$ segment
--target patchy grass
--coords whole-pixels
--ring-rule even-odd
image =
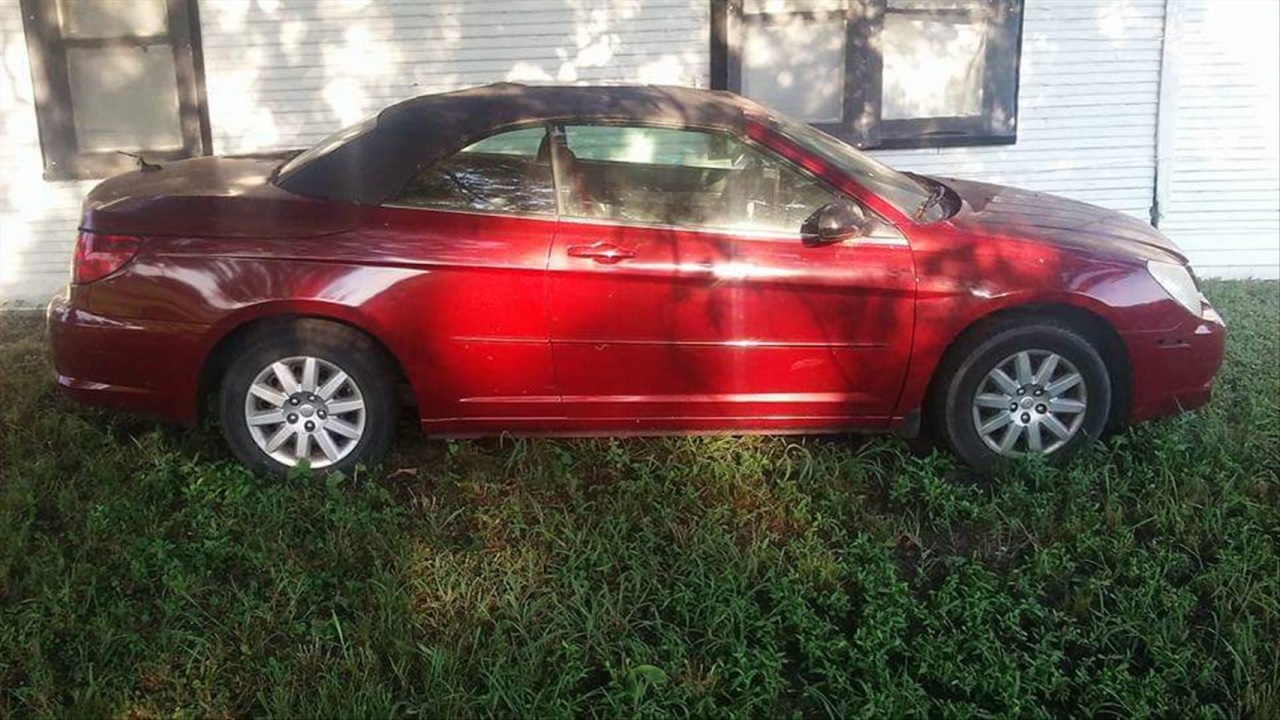
[[[0,715],[638,715],[1005,715],[1116,714],[1280,716],[1280,287],[1275,283],[1210,283],[1209,292],[1233,327],[1215,402],[1199,413],[1132,429],[1063,470],[1030,465],[985,482],[966,477],[946,455],[914,456],[901,441],[785,438],[428,442],[406,426],[384,471],[318,480],[267,481],[232,463],[215,429],[177,430],[139,419],[75,406],[55,393],[39,321],[14,314],[0,320],[0,463]]]

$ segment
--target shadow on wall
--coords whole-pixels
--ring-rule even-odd
[[[706,87],[708,3],[570,0],[538,0],[501,5],[455,1],[401,4],[359,0],[319,6],[309,2],[206,0],[201,6],[205,62],[215,150],[226,153],[305,146],[392,103],[413,96],[503,80],[573,83],[604,82],[656,82]]]

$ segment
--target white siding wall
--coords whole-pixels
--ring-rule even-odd
[[[70,250],[78,224],[80,200],[94,182],[64,182],[50,183],[42,181],[43,165],[34,106],[31,77],[19,2],[0,0],[0,165],[0,303],[44,301],[67,280]]]
[[[216,153],[228,153],[267,148],[292,148],[311,144],[338,128],[406,97],[504,80],[522,80],[571,83],[596,81],[657,82],[709,87],[709,7],[707,0],[437,0],[298,0],[288,1],[200,0],[209,103]]]
[[[1160,228],[1187,250],[1201,275],[1280,277],[1280,31],[1280,2],[1201,0],[1172,8],[1169,49],[1173,67],[1168,142],[1160,167],[1168,174],[1168,186],[1162,194]]]
[[[901,169],[984,180],[1068,196],[1149,220],[1154,188],[1156,112],[1159,90],[1164,0],[1027,0],[1025,6],[1016,145],[874,153],[882,160]]]

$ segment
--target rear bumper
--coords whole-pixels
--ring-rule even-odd
[[[1133,396],[1128,419],[1132,422],[1140,422],[1199,408],[1210,400],[1213,381],[1223,362],[1226,339],[1226,326],[1219,314],[1206,304],[1206,311],[1203,318],[1189,317],[1171,330],[1131,332],[1122,336],[1133,367]]]
[[[57,383],[64,393],[78,402],[148,414],[184,423],[192,423],[196,420],[198,383],[203,354],[200,349],[204,326],[107,318],[79,309],[64,292],[53,299],[47,307],[46,318]]]

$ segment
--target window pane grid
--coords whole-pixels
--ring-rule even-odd
[[[134,168],[137,162],[115,151],[144,152],[149,160],[174,160],[201,154],[209,143],[209,128],[199,61],[200,47],[195,0],[21,0],[24,33],[36,88],[35,101],[46,180],[102,178]]]
[[[1023,0],[853,0],[827,3],[792,0],[713,0],[712,87],[734,90],[861,147],[933,147],[1013,143],[1016,138],[1018,76]],[[814,51],[824,48],[820,22],[842,19],[845,30],[842,48],[829,49],[827,58]],[[797,27],[788,38],[783,31]],[[843,112],[832,112],[839,103]]]

